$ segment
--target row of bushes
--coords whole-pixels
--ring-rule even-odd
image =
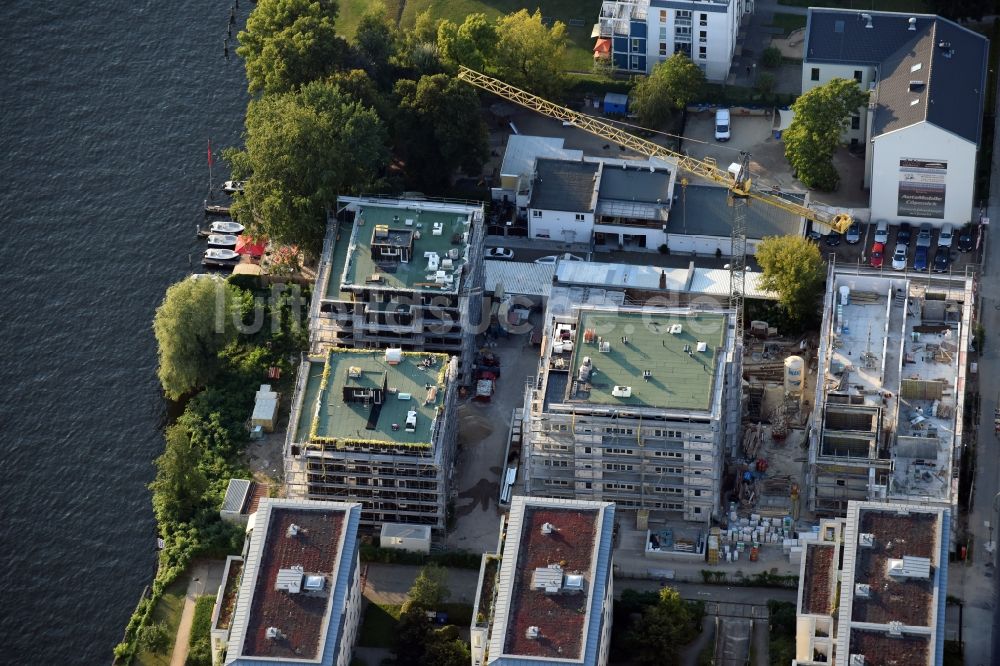
[[[372,545],[364,544],[360,546],[360,557],[362,562],[371,563],[411,565],[420,566],[428,564],[437,564],[443,567],[449,568],[480,569],[482,553],[474,553],[466,551],[446,551],[424,554],[392,549],[387,549]]]
[[[287,300],[265,300],[266,317],[280,322],[277,326],[264,325],[256,334],[239,337],[219,354],[219,370],[210,384],[188,399],[182,414],[165,432],[165,452],[156,460],[157,476],[150,486],[159,533],[164,543],[151,593],[139,602],[127,625],[123,640],[114,649],[115,664],[131,664],[138,650],[137,639],[167,587],[181,575],[196,557],[221,557],[242,550],[244,530],[221,521],[218,511],[231,478],[249,477],[250,472],[241,460],[249,436],[244,425],[252,408],[255,392],[270,366],[282,367],[282,383],[293,382],[294,368],[287,359],[305,347],[304,325],[287,317],[291,309]],[[253,305],[253,295],[269,295],[246,292],[247,303]],[[206,652],[211,663],[210,646]]]
[[[723,584],[733,586],[764,587],[774,587],[794,589],[798,589],[799,577],[794,574],[784,575],[766,571],[746,576],[741,571],[737,571],[731,576],[725,570],[711,570],[704,569],[700,571],[704,584]]]

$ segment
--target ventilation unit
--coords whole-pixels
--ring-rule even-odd
[[[859,533],[859,547],[870,548],[874,547],[875,538],[873,533]]]
[[[682,333],[683,329],[681,324],[672,324],[669,330],[671,334],[675,335],[679,335]]]
[[[858,598],[866,599],[870,598],[871,594],[871,588],[869,584],[859,583],[855,585],[855,596]]]
[[[410,432],[415,432],[416,428],[417,420],[417,411],[411,410],[407,412],[405,424],[405,431]]]
[[[632,386],[623,386],[617,385],[613,387],[612,394],[614,397],[623,398],[627,398],[631,397],[632,393]]]
[[[533,640],[537,640],[540,638],[541,634],[540,630],[538,626],[529,626],[525,633],[526,638]]]
[[[544,522],[541,527],[540,530],[543,535],[548,535],[555,531],[555,527],[549,522]]]

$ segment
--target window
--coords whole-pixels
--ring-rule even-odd
[[[701,13],[700,16],[700,26],[707,26],[708,22],[708,14],[706,13]]]
[[[605,454],[610,455],[634,455],[634,449],[620,448],[605,448]]]
[[[706,59],[707,57],[707,47],[703,46],[700,46],[699,49],[698,57],[701,59]]]
[[[694,460],[697,461],[701,461],[702,459],[702,458],[701,454],[695,454],[694,456]]]
[[[585,482],[585,488],[587,489],[591,489],[592,487],[592,482]]]
[[[670,430],[655,429],[653,432],[655,437],[662,437],[674,439],[678,439],[682,438],[682,431]]]
[[[836,485],[842,487],[846,486],[846,481],[843,479],[837,479],[836,481]]]
[[[659,40],[663,40],[667,39],[667,28],[665,27],[660,27],[659,32]]]
[[[694,507],[694,513],[699,514],[701,513],[701,507]]]
[[[604,483],[604,490],[624,490],[631,491],[635,489],[634,484],[615,483]]]
[[[549,430],[555,432],[568,432],[568,424],[555,423],[549,425]]]
[[[606,463],[603,468],[607,471],[617,471],[628,472],[634,470],[634,465],[630,464],[612,463]]]
[[[699,32],[699,40],[702,44],[707,42],[707,31],[703,30]]]
[[[633,428],[611,427],[605,427],[605,434],[622,435],[630,435],[634,434]]]
[[[655,451],[655,457],[682,458],[683,456],[682,452],[678,451],[659,451]]]
[[[543,462],[545,462],[545,466],[565,468],[569,467],[569,462],[565,460],[553,460],[547,459]]]
[[[659,55],[662,56],[666,56],[667,54],[667,43],[665,42],[660,42],[659,45]]]
[[[666,486],[655,486],[654,488],[655,492],[659,493],[674,494],[681,494],[683,489],[679,488]]]
[[[591,454],[592,452],[592,448],[590,447],[584,447],[584,453],[587,454]]]
[[[693,496],[698,497],[700,497],[702,491],[698,489],[696,489],[692,491]]]
[[[811,68],[811,80],[814,81],[819,81],[820,76],[820,72],[819,68]]]
[[[630,68],[636,71],[639,67],[639,63],[638,56],[637,56],[632,55],[630,59]]]
[[[689,27],[679,26],[675,28],[675,36],[680,37],[689,37],[691,34],[691,28]]]
[[[544,482],[547,485],[565,486],[569,485],[569,481],[564,479],[545,479]]]
[[[634,52],[638,52],[640,49],[640,40],[635,38],[634,37],[631,41],[631,51]]]
[[[546,451],[560,451],[565,452],[569,450],[569,446],[560,444],[545,443],[542,448]]]
[[[535,235],[536,238],[550,238],[550,233],[548,229],[538,229]]]
[[[540,210],[532,210],[532,216],[536,218],[541,218],[542,216],[542,211]]]
[[[585,218],[584,214],[580,214],[579,213],[575,214],[575,220],[578,221],[583,221]]]
[[[676,19],[686,19],[690,20],[692,16],[691,10],[678,10],[676,13]]]
[[[851,120],[851,129],[856,130],[860,129],[860,115],[852,115]]]
[[[862,76],[863,74],[861,70],[855,70],[854,73],[854,79],[859,83],[863,82],[862,81]]]
[[[667,11],[662,9],[659,12],[659,16],[660,22],[666,22],[667,20]]]
[[[682,474],[682,468],[676,467],[668,467],[654,466],[654,473],[667,474]]]

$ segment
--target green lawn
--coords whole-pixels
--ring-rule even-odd
[[[925,13],[930,11],[925,0],[824,0],[820,3],[815,0],[778,0],[778,4],[800,7],[820,6],[827,7],[866,10],[907,12]]]
[[[187,575],[181,574],[166,590],[153,610],[151,622],[166,621],[171,638],[171,647],[166,654],[137,653],[133,663],[139,666],[169,666],[173,646],[184,604],[188,579]]]
[[[401,612],[401,606],[389,604],[383,605],[368,603],[363,618],[357,645],[365,647],[392,648],[395,635],[395,631]],[[471,622],[472,606],[468,604],[454,603],[447,603],[442,605],[441,610],[448,613],[449,623],[464,628],[468,627]]]
[[[806,16],[802,15],[792,14],[775,13],[770,26],[781,28],[786,36],[795,30],[806,26]]]
[[[517,0],[384,0],[391,16],[398,15],[400,6],[403,6],[400,26],[406,29],[413,26],[417,15],[427,10],[431,10],[433,17],[447,19],[460,24],[470,13],[483,13],[492,18],[526,8],[533,12],[537,8],[541,9],[544,17],[551,17],[566,24],[570,43],[567,61],[568,69],[572,71],[590,71],[592,67],[592,52],[594,41],[590,36],[593,25],[597,20],[601,5],[601,0],[540,0],[530,3]],[[361,15],[372,0],[341,0],[338,24],[341,34],[348,38],[352,38]],[[570,26],[569,20],[583,21],[583,26]]]

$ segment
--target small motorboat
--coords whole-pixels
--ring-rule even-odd
[[[229,180],[224,182],[223,190],[226,194],[230,194],[243,193],[245,184],[245,181]]]
[[[210,234],[207,239],[208,248],[213,248],[234,249],[237,243],[237,235],[221,234]]]
[[[209,229],[211,234],[217,234],[238,235],[242,233],[245,229],[243,225],[237,222],[229,220],[221,220],[212,222]]]
[[[206,203],[204,207],[205,214],[206,216],[213,215],[218,215],[227,216],[230,214],[230,210],[229,206],[222,205],[208,204]]]
[[[239,261],[241,255],[233,250],[220,248],[213,248],[206,250],[204,257],[207,260],[223,262],[234,262]]]

